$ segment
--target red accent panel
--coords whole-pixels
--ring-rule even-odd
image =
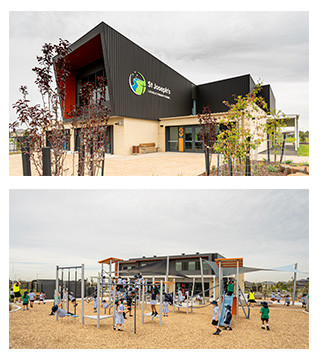
[[[71,73],[68,77],[66,81],[66,89],[65,112],[65,118],[68,118],[67,113],[71,111],[73,107],[76,103],[76,75],[75,71],[103,57],[100,34],[93,38],[78,48],[71,52],[68,56],[69,64]]]
[[[64,117],[68,119],[67,114],[71,111],[73,107],[76,103],[76,77],[75,73],[72,69],[71,72],[67,78],[66,81],[66,90],[65,109],[65,113]]]
[[[93,62],[98,59],[103,57],[100,34],[93,38],[78,48],[73,51],[68,55],[68,59],[70,63],[72,69],[76,70],[85,66]]]

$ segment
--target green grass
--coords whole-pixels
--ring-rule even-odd
[[[297,151],[297,155],[300,156],[309,156],[309,144],[301,144],[298,149]]]

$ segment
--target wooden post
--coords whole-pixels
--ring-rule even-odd
[[[25,136],[21,138],[19,138],[19,140],[21,147],[22,162],[23,172],[23,176],[31,176],[31,171],[30,158],[30,154],[29,156],[30,149],[29,144]]]

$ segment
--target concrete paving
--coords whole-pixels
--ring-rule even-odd
[[[192,153],[156,152],[158,153],[152,153],[123,156],[106,154],[104,172],[104,176],[194,176],[205,171],[204,153]],[[23,176],[21,154],[9,155],[9,176]],[[72,163],[73,155],[67,154],[65,165],[68,170],[64,175],[72,175],[73,171]],[[309,157],[301,157],[289,155],[285,155],[283,160],[291,160],[295,162],[302,162],[309,161]],[[267,156],[263,154],[258,154],[256,159],[263,160]],[[212,161],[212,166],[217,164],[217,157],[213,154]],[[75,154],[75,174],[77,167],[77,157]],[[35,176],[37,175],[33,167],[32,170],[32,175]],[[273,161],[273,155],[271,155],[271,161]],[[279,156],[276,158],[279,160]]]

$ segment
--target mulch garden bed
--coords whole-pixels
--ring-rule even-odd
[[[256,161],[251,161],[251,176],[287,176],[288,174],[287,172],[282,170],[278,162]],[[227,164],[224,164],[219,167],[219,176],[229,176],[229,169]],[[237,166],[237,172],[233,176],[245,176],[245,165]],[[209,176],[218,176],[218,171],[216,167]],[[206,174],[203,172],[198,176],[203,176]]]

